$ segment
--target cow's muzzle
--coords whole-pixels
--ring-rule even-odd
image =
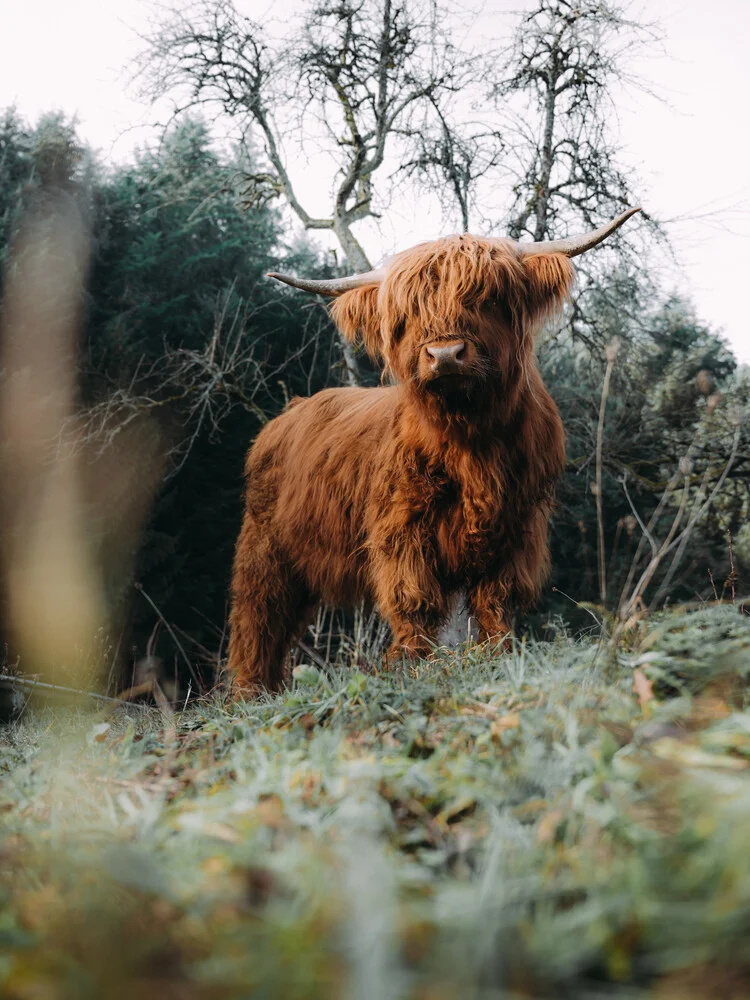
[[[425,345],[422,349],[420,360],[420,374],[423,380],[430,381],[438,379],[470,376],[475,353],[474,346],[462,340],[448,340],[446,341],[436,341]]]

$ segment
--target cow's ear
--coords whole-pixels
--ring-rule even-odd
[[[568,295],[574,278],[574,272],[569,258],[560,253],[528,255],[523,261],[527,282],[527,314],[530,319],[540,321],[553,312],[560,308],[563,302]]]
[[[331,314],[338,328],[348,340],[354,342],[359,338],[370,356],[375,359],[382,357],[382,344],[378,306],[378,297],[379,285],[373,284],[349,291],[336,298],[331,306]]]

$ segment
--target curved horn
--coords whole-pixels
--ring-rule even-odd
[[[575,257],[593,248],[603,241],[621,226],[632,216],[642,210],[638,207],[626,211],[610,222],[598,229],[582,235],[558,240],[516,244],[521,254],[525,256],[555,252],[562,253],[569,257]]]
[[[335,297],[354,289],[367,285],[376,284],[381,281],[385,273],[383,268],[340,278],[319,280],[298,278],[288,274],[273,272],[269,272],[267,276],[308,292],[316,293],[324,296]]]

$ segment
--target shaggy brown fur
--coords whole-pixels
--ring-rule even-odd
[[[533,602],[548,572],[547,524],[554,484],[564,466],[564,435],[558,412],[541,380],[533,354],[532,330],[566,296],[573,276],[568,258],[558,254],[522,258],[512,243],[464,235],[420,245],[393,259],[381,283],[347,292],[333,303],[332,314],[341,331],[352,340],[359,334],[371,355],[381,358],[398,383],[390,387],[327,389],[308,399],[297,399],[261,432],[246,457],[246,510],[234,562],[229,667],[239,690],[279,689],[285,653],[318,602],[349,607],[363,600],[376,605],[392,626],[394,654],[426,655],[458,592],[466,592],[483,640],[507,636],[512,607]],[[461,377],[436,377],[427,348],[463,341]]]

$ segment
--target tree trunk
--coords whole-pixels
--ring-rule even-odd
[[[334,222],[334,231],[345,254],[349,270],[355,273],[369,271],[372,267],[364,251],[345,220],[337,218]],[[346,380],[350,386],[358,386],[361,381],[361,377],[359,365],[353,345],[340,333],[338,335],[346,371]]]
[[[549,80],[545,104],[545,122],[542,146],[540,153],[540,172],[538,180],[538,194],[536,200],[535,212],[536,220],[534,235],[534,241],[543,241],[548,235],[548,219],[550,184],[553,165],[553,143],[555,120],[555,77],[552,73]]]
[[[363,249],[352,232],[348,223],[343,219],[335,217],[333,228],[346,257],[350,269],[355,273],[368,271],[373,268]]]

